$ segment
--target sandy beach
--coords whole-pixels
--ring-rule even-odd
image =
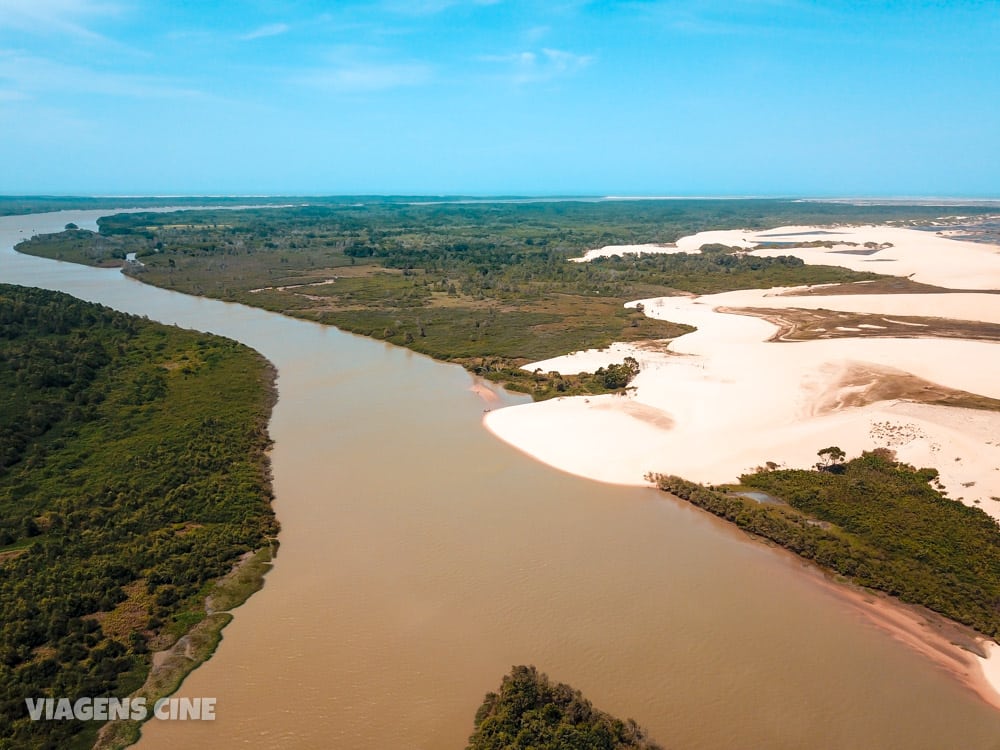
[[[577,261],[624,253],[693,252],[710,242],[742,247],[762,255],[794,255],[811,264],[828,264],[892,275],[954,291],[937,293],[852,294],[784,289],[738,291],[699,297],[668,297],[640,300],[647,316],[695,326],[697,330],[665,344],[615,344],[606,350],[578,352],[525,366],[575,374],[635,356],[642,368],[628,394],[565,398],[493,410],[483,422],[498,437],[550,466],[597,481],[644,485],[647,472],[670,473],[703,483],[729,483],[769,461],[786,468],[811,468],[820,448],[836,444],[852,456],[877,447],[891,448],[903,462],[937,468],[947,495],[1000,518],[1000,411],[943,404],[1000,398],[999,295],[984,292],[1000,289],[1000,247],[957,240],[933,232],[886,226],[850,227],[785,227],[758,232],[734,230],[704,232],[679,239],[674,245],[614,246],[592,250]],[[807,310],[814,323],[809,340],[777,341],[782,316],[800,315]],[[990,684],[1000,707],[1000,645],[984,643],[980,678]],[[955,337],[941,334],[947,320],[967,321]],[[837,313],[852,313],[861,324],[840,325]],[[754,250],[759,244],[781,244]]]
[[[969,628],[955,623],[922,607],[906,604],[878,592],[872,592],[832,581],[817,569],[808,571],[820,585],[873,625],[920,654],[967,686],[985,702],[1000,710],[1000,694],[996,687],[1000,678],[1000,646],[984,639]]]

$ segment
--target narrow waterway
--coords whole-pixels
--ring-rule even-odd
[[[279,398],[271,425],[277,515],[282,525],[280,554],[264,588],[239,610],[215,656],[187,679],[180,695],[217,697],[217,721],[147,723],[139,749],[216,748],[309,748],[343,750],[458,750],[464,746],[478,704],[512,664],[528,663],[582,690],[598,707],[640,721],[664,746],[680,750],[782,749],[983,750],[1000,747],[1000,713],[915,653],[873,626],[813,580],[795,560],[745,537],[720,521],[654,491],[603,485],[560,474],[512,450],[481,429],[483,402],[471,393],[468,373],[391,346],[242,306],[200,299],[145,286],[118,273],[16,255],[10,247],[31,233],[60,230],[69,221],[91,228],[101,211],[0,218],[0,281],[57,289],[125,311],[239,339],[266,355],[279,369]]]

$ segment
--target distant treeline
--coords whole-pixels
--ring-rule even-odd
[[[257,353],[230,340],[164,326],[52,292],[0,284],[0,748],[89,747],[99,726],[93,722],[28,720],[25,698],[124,697],[141,685],[150,669],[152,651],[166,648],[206,617],[205,598],[214,580],[230,571],[246,552],[268,548],[278,529],[271,506],[266,427],[273,398],[273,370]]]
[[[756,502],[731,491],[706,487],[674,476],[650,475],[658,487],[779,545],[861,585],[922,605],[995,639],[1000,636],[1000,526],[982,510],[948,498],[930,484],[938,477],[935,469],[917,469],[894,460],[890,452],[881,448],[844,463],[842,452],[834,448],[817,470],[763,470],[741,477],[739,490],[758,490],[786,502],[788,506]]]
[[[199,206],[251,206],[317,204],[332,205],[356,203],[360,201],[377,202],[413,200],[428,200],[401,197],[357,196],[306,197],[284,196],[158,196],[151,197],[131,196],[116,197],[112,196],[10,196],[0,196],[0,216],[72,210],[91,210]]]

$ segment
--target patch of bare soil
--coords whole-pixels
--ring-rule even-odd
[[[780,296],[812,296],[878,294],[926,294],[949,293],[1000,293],[1000,290],[981,290],[953,289],[917,282],[905,277],[887,277],[870,281],[864,281],[830,285],[819,285],[803,288],[799,288],[785,292]]]
[[[920,403],[995,411],[1000,411],[1000,400],[939,385],[900,370],[866,363],[856,363],[848,366],[836,386],[828,391],[816,405],[817,413],[828,413],[848,407],[858,407],[881,401],[901,400]]]
[[[898,316],[888,317],[876,314],[794,308],[784,309],[719,307],[720,312],[748,315],[765,319],[779,327],[779,331],[772,337],[770,341],[791,342],[821,339],[874,337],[879,338],[954,338],[984,341],[1000,341],[1000,325],[994,323],[919,316]]]

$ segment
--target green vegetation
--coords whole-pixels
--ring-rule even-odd
[[[0,744],[0,748],[89,747],[99,727],[91,721],[28,721],[25,698],[126,696],[152,677],[143,694],[154,696],[175,689],[183,675],[212,651],[229,614],[207,614],[206,597],[214,612],[237,605],[259,586],[272,552],[277,526],[270,504],[266,425],[273,399],[273,371],[254,351],[226,339],[159,325],[57,293],[0,284]],[[151,670],[152,652],[169,648],[186,635],[195,659],[182,659],[172,668]],[[123,742],[136,735],[135,727],[122,733]]]
[[[948,498],[930,485],[937,479],[936,469],[917,469],[894,460],[890,450],[878,449],[847,462],[841,449],[834,446],[821,450],[816,470],[763,470],[740,477],[741,486],[729,489],[760,491],[784,501],[787,505],[757,503],[724,490],[709,488],[672,476],[650,476],[663,489],[861,585],[928,608],[993,638],[1000,637],[1000,526],[985,512]]]
[[[838,283],[879,278],[837,267],[808,266],[794,257],[763,258],[736,252],[725,246],[706,246],[701,253],[602,258],[588,264],[567,261],[605,244],[667,242],[704,228],[772,226],[791,221],[857,219],[875,209],[775,201],[680,201],[485,203],[424,204],[386,200],[355,205],[346,201],[282,208],[120,214],[99,220],[99,233],[72,230],[19,244],[21,252],[88,264],[118,263],[132,252],[139,262],[125,264],[124,271],[148,283],[192,294],[215,297],[322,322],[451,361],[542,398],[560,394],[608,392],[602,377],[540,378],[518,371],[519,366],[585,348],[602,348],[616,341],[643,341],[673,338],[692,329],[623,308],[626,301],[655,296],[813,283]]]
[[[510,675],[504,676],[499,693],[488,693],[475,718],[475,730],[469,741],[468,750],[660,750],[660,746],[649,740],[644,730],[632,720],[622,721],[595,709],[579,692],[562,683],[552,684],[546,675],[538,673],[534,666],[515,666]]]
[[[539,368],[532,372],[513,366],[507,361],[499,358],[489,359],[484,358],[469,367],[475,374],[503,385],[507,390],[529,394],[537,401],[555,397],[594,394],[613,392],[622,393],[639,371],[639,363],[632,357],[625,357],[621,364],[611,363],[605,367],[600,367],[593,373],[581,373],[574,375],[564,375],[556,371],[544,372]]]
[[[93,265],[111,267],[119,267],[126,257],[126,243],[116,238],[107,238],[90,231],[80,229],[75,225],[69,223],[63,232],[51,235],[44,235],[27,240],[18,248],[29,254],[39,254],[32,252],[35,248],[44,248],[46,257],[87,265]]]

